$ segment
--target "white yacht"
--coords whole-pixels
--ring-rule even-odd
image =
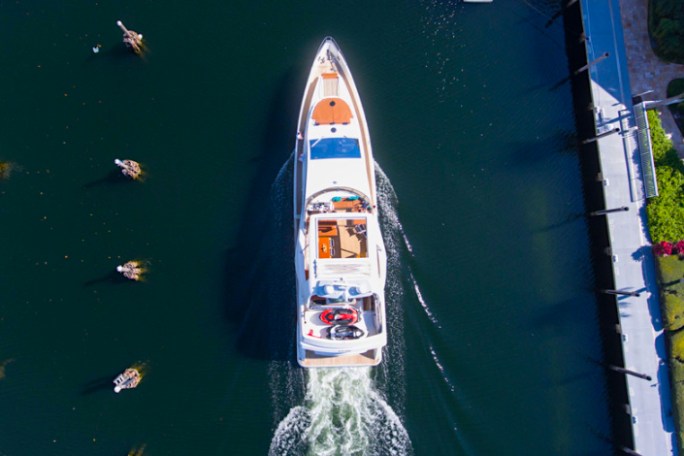
[[[297,280],[297,354],[299,364],[304,367],[355,366],[372,366],[380,363],[387,338],[384,291],[386,276],[386,254],[378,218],[374,163],[366,120],[359,96],[347,64],[336,42],[328,36],[322,43],[315,58],[307,81],[299,116],[295,156],[294,197],[295,261]]]

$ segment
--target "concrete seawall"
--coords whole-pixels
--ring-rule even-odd
[[[676,442],[672,417],[668,369],[653,255],[648,234],[645,207],[644,175],[639,160],[639,151],[618,0],[564,2],[563,6],[571,3],[564,11],[566,38],[581,158],[587,212],[607,211],[588,218],[598,297],[598,313],[601,319],[613,430],[613,441],[617,454],[660,456],[676,454]]]

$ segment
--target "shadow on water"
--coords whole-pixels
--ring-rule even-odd
[[[549,91],[555,91],[559,89],[567,84],[569,84],[571,80],[571,76],[569,75],[568,75],[552,85],[549,89]]]
[[[567,84],[569,85],[572,79],[572,75],[568,75],[563,77],[550,85],[548,82],[539,83],[531,86],[525,89],[521,92],[529,96],[538,91],[546,90],[549,92],[555,92],[562,88]]]
[[[123,183],[132,182],[130,178],[128,178],[122,174],[118,168],[112,170],[105,176],[101,178],[94,180],[83,185],[83,187],[88,189],[104,185],[117,184]]]
[[[114,374],[107,376],[94,379],[88,382],[82,386],[81,391],[81,395],[89,395],[101,391],[109,390],[113,390],[113,380],[117,375],[115,372]]]
[[[145,55],[139,56],[134,53],[121,42],[111,46],[108,49],[100,48],[97,53],[91,52],[88,58],[84,59],[84,64],[88,65],[98,61],[105,61],[108,63],[120,64],[125,61],[137,61],[144,60]]]
[[[628,452],[630,449],[626,447],[621,443],[616,440],[613,436],[607,435],[601,432],[590,426],[587,427],[589,431],[597,440],[602,441],[611,446],[614,450],[610,453],[616,456],[621,456],[631,454],[633,454]],[[590,453],[586,456],[604,456],[605,452],[599,452],[597,453]]]
[[[263,141],[256,159],[252,161],[255,171],[255,175],[235,242],[236,246],[227,252],[225,267],[226,284],[225,295],[225,316],[230,324],[235,325],[236,345],[239,351],[245,355],[259,359],[280,360],[291,359],[294,346],[295,316],[295,281],[293,257],[292,192],[292,160],[288,158],[294,145],[296,115],[286,116],[282,114],[298,112],[298,94],[293,88],[302,86],[295,81],[293,70],[282,77],[270,102],[268,119],[263,130]]]
[[[561,332],[567,329],[568,325],[572,324],[576,321],[581,321],[586,316],[577,314],[577,309],[584,305],[585,296],[578,296],[578,298],[562,300],[556,303],[546,305],[544,309],[537,311],[534,317],[529,320],[528,329],[534,331],[540,331],[547,330],[553,333]],[[589,289],[585,289],[584,292],[589,293],[594,290]]]
[[[530,141],[517,141],[510,144],[510,148],[512,152],[514,160],[509,163],[505,163],[507,167],[513,166],[520,167],[528,167],[552,158],[557,154],[577,155],[578,139],[577,135],[574,131],[562,130],[558,130],[552,133],[544,132],[541,134],[545,137]]]
[[[84,285],[86,287],[104,283],[121,284],[131,282],[131,281],[118,272],[114,270],[103,276],[85,282]]]
[[[576,213],[574,214],[570,214],[563,219],[559,221],[546,226],[538,230],[535,230],[539,233],[542,233],[554,230],[555,229],[562,228],[576,222],[580,220],[586,220],[587,215],[583,213]]]

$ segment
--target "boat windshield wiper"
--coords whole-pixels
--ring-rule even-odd
[[[318,139],[310,146],[310,148],[314,148],[323,138],[322,137]]]

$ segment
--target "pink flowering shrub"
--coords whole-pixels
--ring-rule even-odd
[[[674,249],[680,256],[684,256],[684,240],[680,240],[674,244]]]
[[[663,242],[658,243],[653,246],[654,252],[657,256],[667,256],[672,254],[673,252],[673,247],[674,247],[672,243],[665,241],[661,241]]]

